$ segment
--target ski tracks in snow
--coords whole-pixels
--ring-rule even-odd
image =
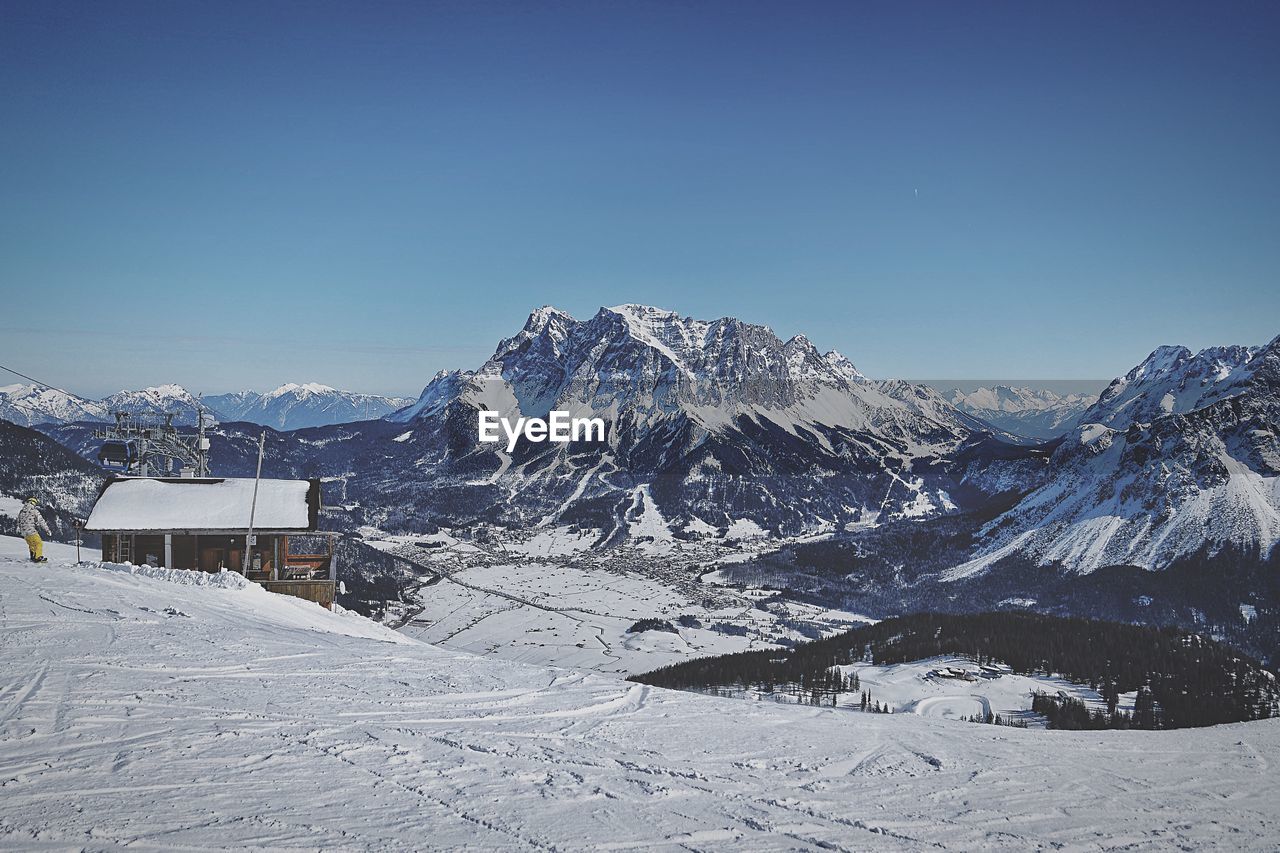
[[[410,643],[365,622],[261,592],[180,586],[159,580],[56,566],[37,576],[0,558],[0,847],[200,849],[261,845],[277,849],[403,850],[472,848],[585,850],[619,849],[894,850],[1107,846],[1274,849],[1280,839],[1280,787],[1266,760],[1280,745],[1280,720],[1178,732],[1045,732],[974,725],[909,715],[873,715],[674,693],[592,674],[529,666]]]

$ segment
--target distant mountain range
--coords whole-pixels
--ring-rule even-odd
[[[411,403],[413,399],[388,397],[343,391],[315,383],[301,385],[289,383],[265,394],[249,391],[206,397],[200,400],[180,385],[169,384],[132,391],[124,390],[97,401],[41,386],[20,384],[0,387],[0,419],[27,426],[85,421],[108,421],[114,411],[176,414],[175,423],[189,425],[196,423],[196,407],[201,404],[214,420],[243,421],[285,430],[377,419]]]
[[[106,419],[108,409],[104,402],[91,400],[61,391],[34,385],[14,384],[0,387],[0,419],[25,426],[47,423],[66,423],[80,421],[99,421]]]
[[[1081,393],[1061,395],[1049,390],[1005,385],[997,385],[990,387],[981,387],[971,392],[953,391],[948,399],[956,407],[1012,434],[1032,439],[1046,441],[1056,438],[1075,425],[1087,408],[1097,401],[1099,396]]]
[[[700,321],[645,306],[623,305],[583,320],[543,307],[478,370],[440,374],[416,402],[389,418],[408,427],[391,454],[415,474],[383,485],[406,496],[444,487],[469,496],[463,505],[491,504],[504,524],[586,521],[584,507],[611,505],[611,521],[592,515],[590,523],[619,534],[652,529],[653,518],[680,533],[729,528],[740,518],[778,536],[941,516],[982,507],[1000,495],[1025,495],[984,527],[970,556],[951,569],[954,576],[978,572],[1010,555],[1080,572],[1120,563],[1154,569],[1203,549],[1236,548],[1268,554],[1280,536],[1280,364],[1280,341],[1261,347],[1220,347],[1194,354],[1182,347],[1161,347],[1096,399],[1009,388],[986,389],[948,401],[925,386],[868,380],[839,352],[820,353],[802,335],[783,342],[767,328],[731,319]],[[606,447],[527,445],[513,457],[474,440],[475,411],[484,407],[511,416],[544,415],[550,408],[603,416],[612,426]],[[1028,424],[1052,442],[1041,449],[1018,446],[1007,433],[1029,434]]]
[[[945,397],[925,385],[867,379],[842,353],[820,351],[801,334],[783,341],[767,327],[729,318],[705,321],[646,306],[621,304],[582,321],[552,307],[540,308],[477,369],[440,372],[414,402],[342,392],[322,385],[285,385],[267,394],[248,392],[204,400],[223,421],[243,421],[304,433],[277,441],[274,464],[309,475],[341,477],[346,498],[381,525],[464,524],[479,520],[514,527],[568,524],[599,531],[600,542],[758,534],[782,537],[853,530],[1003,507],[946,569],[955,577],[980,573],[1011,556],[1082,573],[1116,563],[1156,568],[1204,548],[1252,549],[1268,555],[1280,535],[1280,391],[1277,344],[1211,348],[1195,354],[1182,347],[1161,347],[1097,398],[999,386]],[[603,418],[609,426],[605,442],[522,443],[512,452],[476,439],[481,409],[507,417],[544,417],[552,410]],[[117,394],[99,403],[25,391],[6,398],[30,418],[40,403],[58,413],[96,415],[117,407],[191,411],[195,400],[178,385]],[[87,453],[90,441],[63,430],[68,445]],[[215,465],[238,464],[215,453]]]
[[[589,534],[598,550],[629,542],[659,554],[674,543],[768,537],[793,542],[769,559],[777,584],[823,600],[894,612],[911,603],[943,608],[1041,601],[1096,613],[1105,603],[1162,597],[1184,623],[1192,609],[1227,626],[1244,618],[1254,635],[1280,623],[1280,589],[1268,569],[1280,551],[1280,337],[1261,347],[1160,348],[1093,399],[1003,386],[945,397],[927,385],[868,379],[841,353],[820,351],[801,335],[783,341],[767,327],[729,318],[699,320],[643,305],[619,305],[582,320],[550,307],[539,309],[477,369],[440,372],[414,402],[346,395],[321,386],[285,386],[275,392],[209,398],[224,421],[249,420],[287,430],[269,435],[266,474],[324,478],[335,525],[409,532],[486,523],[521,530],[568,525]],[[479,411],[538,418],[553,410],[603,418],[609,427],[604,442],[521,443],[513,451],[477,440]],[[253,473],[255,429],[225,422],[213,432],[215,473],[239,477]],[[40,428],[82,456],[97,448],[87,426],[44,423]],[[139,393],[161,405],[186,398],[170,386]],[[57,400],[62,412],[91,411],[84,401]],[[1121,607],[1111,616],[1136,618]],[[327,418],[353,422],[312,425]]]
[[[241,421],[270,426],[280,431],[379,419],[413,402],[412,398],[397,398],[342,391],[317,383],[300,384],[288,383],[262,395],[252,391],[207,397],[204,401],[222,420]]]

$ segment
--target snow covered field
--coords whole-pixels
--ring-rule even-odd
[[[977,715],[993,714],[1043,728],[1045,720],[1030,712],[1032,692],[1042,692],[1052,696],[1062,693],[1080,700],[1091,709],[1105,710],[1106,704],[1101,695],[1086,686],[1049,676],[1015,674],[1004,666],[993,667],[1001,673],[995,678],[980,677],[979,668],[972,660],[943,656],[925,660],[882,666],[860,663],[838,667],[845,676],[857,673],[862,690],[870,690],[872,701],[887,705],[893,712],[959,719]],[[1135,693],[1121,694],[1118,709],[1131,713]],[[971,674],[973,679],[951,678],[936,674],[949,668]],[[858,693],[841,694],[840,706],[856,706],[860,702]]]
[[[625,674],[645,672],[692,657],[775,647],[778,641],[807,638],[792,626],[803,624],[828,636],[868,620],[858,615],[780,599],[760,590],[743,592],[709,588],[696,582],[695,568],[684,572],[684,583],[666,584],[652,577],[605,566],[604,560],[624,561],[626,557],[586,555],[575,561],[568,559],[592,539],[549,528],[526,541],[476,545],[442,534],[375,538],[369,529],[366,543],[445,574],[441,581],[422,588],[417,597],[422,610],[399,630],[425,642],[507,660]],[[632,624],[647,618],[665,619],[676,630],[627,633]],[[413,542],[429,542],[438,547],[423,550]]]
[[[423,590],[419,597],[423,611],[401,631],[421,640],[483,655],[490,654],[507,659],[623,673],[646,671],[696,655],[719,654],[751,648],[749,637],[729,636],[710,630],[682,629],[679,635],[659,630],[627,635],[626,630],[639,619],[662,614],[674,622],[681,613],[694,613],[708,619],[709,612],[690,603],[658,583],[643,578],[610,576],[562,564],[522,563],[472,567]],[[725,619],[741,618],[744,607],[721,613]]]
[[[0,844],[7,849],[212,849],[253,845],[281,849],[838,849],[1004,848],[1273,849],[1280,845],[1280,720],[1176,732],[1075,733],[1015,730],[902,714],[884,716],[730,700],[648,688],[601,675],[533,666],[438,649],[368,622],[231,581],[231,588],[175,582],[201,579],[69,566],[73,550],[53,545],[45,568],[26,564],[21,540],[0,537]]]

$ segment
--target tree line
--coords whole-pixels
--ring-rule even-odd
[[[1280,693],[1275,676],[1252,658],[1224,644],[1181,630],[1021,612],[995,612],[964,615],[925,613],[893,618],[784,650],[761,650],[690,660],[630,678],[634,681],[665,687],[704,691],[715,687],[760,692],[793,692],[818,704],[834,704],[839,693],[861,691],[833,667],[860,662],[888,665],[947,655],[963,656],[978,664],[1003,663],[1022,675],[1056,675],[1093,688],[1102,696],[1107,710],[1096,718],[1086,710],[1083,724],[1077,708],[1058,697],[1044,697],[1038,709],[1056,728],[1129,727],[1150,729],[1194,727],[1271,717],[1280,712]],[[1132,715],[1118,709],[1121,694],[1137,691],[1138,703]],[[1063,706],[1049,714],[1049,705]]]

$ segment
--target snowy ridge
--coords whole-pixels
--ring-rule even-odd
[[[1250,376],[1252,360],[1277,344],[1273,341],[1266,347],[1224,346],[1207,348],[1195,354],[1182,346],[1161,346],[1124,376],[1117,378],[1103,391],[1098,400],[1079,417],[1078,423],[1100,423],[1121,430],[1133,423],[1150,421],[1166,415],[1183,413],[1204,407],[1224,397]]]
[[[409,399],[371,395],[339,390],[319,383],[286,383],[264,394],[248,391],[208,397],[205,402],[222,420],[243,421],[271,427],[282,431],[379,419],[411,403]]]
[[[54,389],[28,384],[0,385],[0,418],[25,426],[51,422],[95,421],[104,419],[107,415],[107,409],[103,404]]]
[[[519,415],[542,416],[552,407],[604,412],[615,402],[653,414],[678,409],[705,427],[724,427],[738,414],[751,413],[786,421],[788,408],[819,397],[824,388],[836,388],[846,397],[844,407],[814,406],[809,414],[831,426],[866,426],[869,408],[902,408],[902,402],[882,393],[839,352],[821,353],[801,334],[784,343],[767,328],[728,318],[710,322],[681,317],[673,312],[635,304],[603,309],[589,321],[577,321],[566,313],[546,306],[532,313],[520,334],[500,342],[493,357],[477,371],[440,373],[424,390],[418,403],[392,415],[391,420],[406,423],[441,401],[440,383],[454,383],[453,395],[466,393],[458,380],[470,380],[473,403],[486,403],[484,384],[502,381],[520,404]],[[943,401],[929,414],[954,420]]]
[[[1013,434],[1040,440],[1049,440],[1067,431],[1075,425],[1084,411],[1098,400],[1098,395],[1076,394],[1059,395],[1049,390],[997,385],[993,387],[982,387],[968,393],[958,390],[951,394],[949,401],[958,408]]]
[[[199,402],[193,394],[181,386],[173,383],[145,388],[137,391],[123,390],[107,397],[101,401],[109,416],[111,412],[120,411],[157,414],[176,413],[175,423],[184,424],[192,424],[196,422],[196,413]]]
[[[1184,348],[1163,347],[1111,387],[1085,416],[1127,425],[1121,429],[1091,421],[1069,433],[1051,458],[1049,481],[985,528],[987,544],[971,560],[947,572],[950,580],[982,572],[1003,558],[1018,555],[1083,573],[1114,564],[1159,569],[1179,558],[1202,552],[1212,555],[1229,548],[1267,558],[1280,536],[1280,337],[1262,348],[1215,348],[1193,356]],[[1146,423],[1131,418],[1149,413],[1170,409]]]
[[[418,423],[423,455],[414,465],[431,467],[446,479],[452,466],[467,466],[466,484],[484,482],[503,487],[510,513],[532,503],[542,522],[606,495],[623,514],[636,484],[673,476],[684,482],[683,497],[652,493],[671,526],[708,524],[722,529],[743,518],[768,530],[844,523],[867,511],[885,516],[944,505],[931,482],[896,475],[918,459],[942,457],[987,427],[924,386],[867,380],[840,352],[821,352],[801,334],[783,342],[769,328],[730,318],[700,320],[652,307],[631,304],[602,309],[585,322],[549,306],[535,310],[519,333],[499,343],[493,356],[477,370],[437,374],[416,403],[388,417],[394,423]],[[607,447],[541,446],[513,464],[473,438],[478,409],[495,410],[504,417],[544,417],[553,408],[577,417],[602,417],[608,425]],[[807,513],[791,507],[790,490],[803,486],[796,475],[807,468],[858,493],[824,496],[822,509]],[[581,471],[597,469],[603,454],[611,457],[606,476],[595,477],[584,490]],[[428,436],[448,453],[429,453]]]
[[[7,536],[0,540],[2,663],[8,678],[0,697],[0,763],[6,768],[0,808],[0,846],[110,849],[268,846],[278,849],[554,849],[653,848],[915,850],[925,847],[1029,849],[1045,842],[1080,848],[1133,839],[1182,848],[1274,849],[1280,785],[1266,758],[1280,750],[1280,720],[1169,732],[1050,733],[980,726],[906,714],[882,715],[718,699],[624,683],[611,678],[473,657],[406,640],[366,620],[264,592],[254,584],[238,589],[180,584],[146,573],[64,565],[68,549],[54,549],[55,564],[36,572],[13,558],[22,542]]]
[[[137,391],[123,390],[98,401],[35,385],[12,385],[0,387],[0,418],[23,425],[51,424],[111,420],[111,412],[122,411],[150,414],[176,413],[175,422],[181,425],[195,424],[196,405],[203,405],[210,417],[230,421],[244,421],[286,430],[381,418],[411,403],[412,399],[363,394],[339,390],[317,383],[287,383],[265,394],[249,391],[210,396],[201,400],[180,385],[169,384],[145,388]]]

